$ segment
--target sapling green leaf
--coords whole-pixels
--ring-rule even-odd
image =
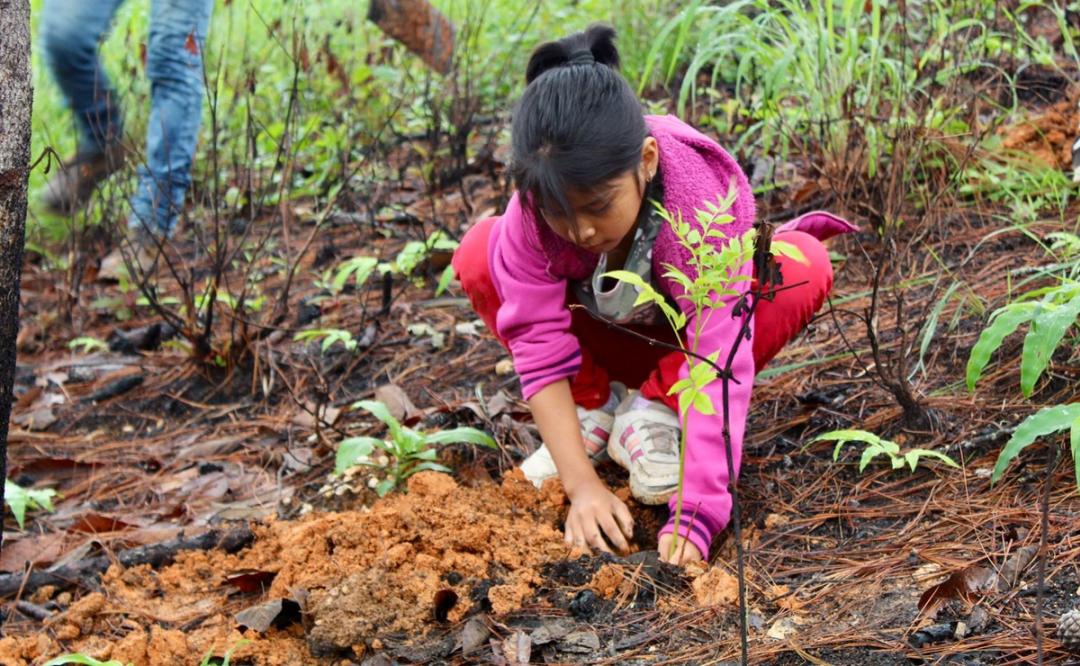
[[[646,283],[642,277],[636,273],[624,270],[617,270],[613,271],[609,271],[603,274],[603,278],[611,278],[632,285],[640,291],[646,293],[656,293],[650,284]]]
[[[1037,313],[1038,303],[1024,302],[1009,304],[992,313],[990,325],[982,331],[978,340],[972,350],[966,367],[966,380],[969,391],[973,391],[976,383],[981,376],[993,353],[1001,344],[1005,337],[1011,334],[1023,323],[1030,321]]]
[[[1068,232],[1060,231],[1058,232],[1053,232],[1047,235],[1047,240],[1051,241],[1050,249],[1053,251],[1058,251],[1066,258],[1075,255],[1080,255],[1080,235]]]
[[[82,336],[84,337],[77,337],[69,341],[67,345],[69,349],[79,349],[86,354],[93,351],[108,351],[109,348],[107,343],[94,337]]]
[[[862,473],[868,464],[876,457],[885,453],[881,446],[876,444],[874,445],[870,445],[865,448],[861,457],[859,465],[859,472]]]
[[[367,463],[368,459],[375,448],[383,445],[383,441],[372,437],[351,437],[344,440],[339,444],[335,460],[335,474],[339,475],[349,468],[358,464]]]
[[[770,249],[774,255],[785,257],[808,266],[809,262],[805,255],[799,247],[791,243],[779,239],[773,238],[770,245]]]
[[[417,464],[411,469],[412,473],[423,471],[434,471],[444,473],[451,473],[452,471],[449,467],[433,462],[429,462],[425,461]]]
[[[841,450],[844,444],[851,442],[862,442],[872,446],[880,446],[881,439],[876,435],[868,431],[851,429],[853,430],[837,430],[826,433],[812,440],[812,442],[821,441],[835,441],[836,445],[833,452],[833,460],[837,461]]]
[[[1080,436],[1076,434],[1075,428],[1080,416],[1080,402],[1046,407],[1029,416],[1017,426],[999,455],[991,476],[991,483],[997,483],[1010,463],[1028,446],[1038,438],[1068,429],[1071,430],[1071,449],[1075,460],[1079,445],[1077,441]],[[1080,465],[1077,465],[1077,486],[1080,491]]]
[[[711,398],[708,394],[700,390],[695,390],[692,403],[695,410],[699,413],[705,415],[714,415],[717,413]]]
[[[389,411],[386,405],[379,401],[364,400],[353,403],[352,409],[363,409],[367,411],[388,427],[390,433],[391,439],[396,441],[401,439],[402,427],[400,423]]]
[[[236,650],[250,643],[252,641],[246,639],[242,639],[226,651],[220,666],[230,666],[231,660],[233,655]],[[213,662],[213,648],[210,648],[204,656],[199,666],[212,666]]]
[[[296,341],[308,341],[321,340],[320,349],[325,354],[334,344],[339,343],[348,351],[355,351],[358,345],[357,341],[354,337],[351,332],[340,329],[313,329],[298,332],[293,339]]]
[[[498,445],[488,434],[473,428],[464,427],[454,428],[454,429],[427,434],[424,438],[425,442],[433,444],[466,443],[483,446],[488,448],[497,449]]]
[[[951,467],[960,468],[956,462],[946,455],[936,451],[918,448],[905,453],[904,457],[913,473],[916,469],[917,465],[920,458],[927,457],[936,459]]]
[[[877,456],[886,456],[889,460],[892,469],[899,469],[907,464],[914,473],[921,458],[931,458],[952,467],[959,467],[950,457],[940,452],[918,448],[903,452],[898,444],[867,431],[856,429],[844,429],[825,433],[815,438],[812,442],[825,441],[832,441],[836,442],[833,452],[833,461],[838,460],[841,451],[845,444],[855,442],[865,444],[858,467],[860,474]]]
[[[4,499],[15,518],[20,529],[24,527],[25,516],[27,509],[42,509],[50,512],[54,511],[53,499],[57,494],[54,489],[32,489],[24,488],[9,480],[5,480]]]
[[[331,284],[331,291],[336,294],[341,292],[350,277],[354,277],[355,283],[359,286],[364,284],[379,263],[375,257],[359,256],[350,259],[342,263],[337,269]]]
[[[1070,328],[1074,326],[1080,316],[1080,290],[1067,302],[1060,305],[1044,300],[1041,304],[1042,308],[1035,316],[1028,333],[1025,337],[1021,359],[1021,388],[1025,397],[1030,397],[1039,378],[1045,370],[1053,353]]]
[[[448,265],[443,271],[441,275],[434,295],[437,297],[446,291],[455,276],[455,272],[452,265]]]
[[[723,298],[740,294],[733,287],[735,282],[751,279],[740,272],[752,257],[755,237],[752,230],[738,237],[729,237],[715,227],[735,221],[729,211],[737,195],[736,183],[732,182],[726,195],[714,201],[705,201],[694,213],[695,226],[685,219],[681,211],[668,211],[657,201],[652,202],[657,212],[675,233],[676,241],[689,252],[686,272],[666,262],[663,266],[665,279],[677,285],[683,293],[674,295],[681,307],[672,307],[668,300],[637,274],[626,271],[612,271],[605,275],[635,287],[640,292],[636,304],[655,303],[660,309],[680,341],[690,369],[687,376],[675,382],[668,395],[677,395],[680,427],[679,479],[676,494],[675,522],[677,531],[681,522],[687,428],[691,409],[706,415],[716,414],[716,408],[705,388],[719,377],[716,364],[723,350],[708,350],[709,363],[697,358],[697,343],[711,313],[725,305]],[[691,325],[695,328],[684,337],[679,333]],[[715,239],[727,240],[727,244],[722,245]],[[676,548],[677,540],[673,540],[672,548]]]
[[[945,307],[952,297],[956,290],[962,286],[967,286],[961,281],[956,281],[951,284],[942,297],[938,299],[929,316],[925,324],[922,338],[919,349],[918,363],[916,368],[911,372],[913,374],[922,368],[924,376],[926,371],[925,360],[925,355],[936,332],[939,318]]]
[[[414,459],[428,461],[433,461],[437,459],[437,450],[434,448],[428,448],[413,453],[412,456]]]

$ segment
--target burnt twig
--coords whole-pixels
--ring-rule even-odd
[[[27,576],[21,573],[0,575],[0,597],[10,596],[20,591],[31,592],[45,585],[54,585],[58,590],[79,585],[88,586],[103,572],[115,562],[127,567],[143,564],[158,567],[171,562],[179,552],[191,550],[206,550],[218,548],[231,553],[246,547],[255,537],[247,526],[226,531],[214,529],[189,538],[180,537],[160,543],[134,548],[119,552],[113,558],[105,555],[87,559],[52,570],[33,571]]]

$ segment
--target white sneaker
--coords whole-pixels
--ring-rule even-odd
[[[680,425],[677,414],[667,406],[657,401],[649,401],[647,406],[634,406],[635,399],[641,395],[638,391],[632,391],[617,408],[607,448],[608,453],[613,460],[630,472],[630,487],[632,495],[640,502],[653,505],[664,504],[676,491],[679,479]]]
[[[587,455],[594,466],[606,458],[606,449],[614,421],[615,410],[602,408],[587,410],[579,406],[577,412]],[[526,478],[539,488],[546,479],[556,477],[558,473],[555,463],[546,444],[543,444],[520,465]],[[616,405],[621,403],[626,395],[626,388],[621,382],[611,382],[611,391],[616,397]]]

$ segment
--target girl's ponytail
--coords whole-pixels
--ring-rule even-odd
[[[583,33],[577,33],[562,39],[546,43],[537,48],[531,56],[526,69],[526,83],[529,84],[546,71],[562,66],[599,64],[607,66],[614,70],[619,71],[619,55],[614,42],[616,34],[612,27],[602,24],[594,24]]]

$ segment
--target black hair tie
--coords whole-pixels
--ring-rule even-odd
[[[580,50],[570,55],[568,62],[569,65],[588,65],[595,64],[595,58],[590,50]]]

